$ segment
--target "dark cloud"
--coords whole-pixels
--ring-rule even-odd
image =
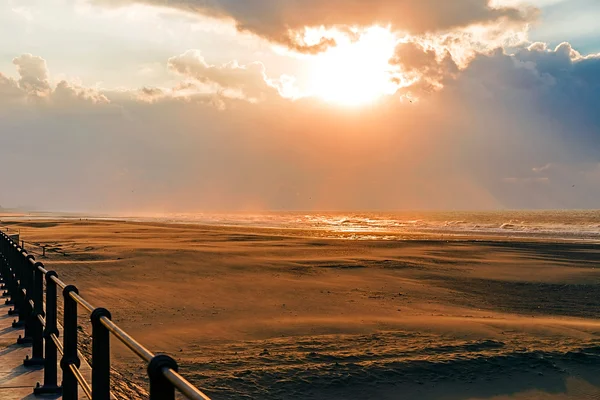
[[[573,146],[580,146],[581,152],[599,160],[600,130],[600,58],[596,56],[584,57],[572,49],[568,43],[564,43],[551,50],[542,44],[537,43],[519,50],[513,55],[509,55],[499,50],[490,55],[478,55],[450,86],[451,93],[458,96],[468,93],[469,97],[480,103],[495,100],[502,100],[506,105],[513,104],[517,105],[538,118],[542,118],[554,126],[549,131],[559,135],[565,142],[574,140]]]
[[[521,49],[510,55],[501,50],[476,56],[454,79],[446,80],[439,96],[447,101],[457,101],[463,111],[460,115],[469,125],[461,142],[462,150],[456,161],[464,164],[472,181],[488,188],[495,198],[501,199],[504,205],[514,208],[554,207],[558,208],[597,207],[594,197],[600,193],[600,176],[597,172],[597,164],[600,159],[600,119],[598,115],[600,92],[600,59],[594,56],[582,57],[565,43],[552,50],[539,43]],[[551,174],[552,166],[560,166],[560,173]],[[493,185],[500,177],[506,185]],[[576,190],[571,190],[572,184],[576,184]]]
[[[568,138],[576,137],[583,143],[599,143],[600,136],[600,57],[596,55],[584,57],[577,52],[568,43],[564,43],[552,50],[540,44],[518,51],[514,58],[525,65],[534,65],[535,69],[531,73],[538,77],[538,86],[535,92],[535,100],[539,105],[539,110],[546,113],[547,117],[556,120],[558,124],[564,125],[563,130],[563,137]],[[588,149],[596,158],[600,160],[600,154],[594,146]]]
[[[432,92],[441,88],[444,80],[455,76],[459,70],[450,52],[446,50],[440,55],[432,48],[427,48],[423,45],[415,42],[409,42],[405,43],[401,43],[397,46],[393,57],[390,61],[390,64],[401,67],[401,74],[417,80],[409,87],[410,92],[415,92],[419,94]]]
[[[138,1],[163,6],[174,7],[219,18],[233,19],[239,31],[247,31],[301,52],[318,52],[335,43],[331,38],[323,38],[317,43],[305,43],[296,35],[306,27],[359,26],[370,26],[374,24],[390,24],[394,29],[417,34],[442,31],[463,27],[473,24],[484,24],[495,21],[504,20],[519,22],[530,20],[535,14],[534,10],[509,7],[492,8],[487,0],[375,0],[369,1],[357,0],[201,0],[140,0]],[[96,0],[97,3],[115,5],[130,3],[137,0]]]

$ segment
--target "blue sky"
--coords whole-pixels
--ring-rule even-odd
[[[585,54],[600,52],[600,7],[600,2],[595,0],[551,0],[549,4],[541,6],[541,19],[539,24],[532,29],[530,36],[532,40],[547,42],[553,45],[557,45],[564,41],[570,42],[576,49]]]

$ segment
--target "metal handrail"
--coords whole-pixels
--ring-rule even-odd
[[[81,372],[77,366],[73,364],[69,364],[69,368],[72,373],[74,374],[77,381],[83,390],[86,395],[89,399],[93,399],[92,394],[92,389],[91,387],[85,379]]]
[[[139,343],[123,330],[120,328],[109,319],[105,317],[101,317],[100,320],[103,326],[107,329],[128,348],[135,353],[146,362],[150,362],[155,355]]]
[[[111,320],[111,314],[107,309],[95,307],[79,294],[77,287],[65,283],[59,279],[56,272],[47,270],[43,264],[35,261],[34,257],[12,240],[4,232],[0,232],[0,273],[4,281],[5,297],[11,296],[6,304],[14,304],[14,308],[9,310],[9,314],[18,315],[20,320],[14,322],[12,326],[25,328],[23,337],[19,337],[18,344],[32,343],[32,357],[24,360],[24,365],[44,365],[44,385],[34,389],[34,394],[53,394],[62,393],[64,399],[78,399],[78,386],[81,387],[86,396],[93,400],[107,400],[111,398],[110,389],[110,336],[112,335],[139,357],[147,363],[150,386],[150,400],[175,400],[175,388],[190,400],[210,400],[210,398],[178,373],[178,365],[174,359],[164,354],[155,354],[142,345]],[[80,363],[78,347],[77,322],[77,308],[78,304],[90,313],[92,325],[92,380],[91,385],[86,381],[79,367]],[[64,306],[63,341],[59,339],[57,316],[57,287],[62,289]],[[57,352],[62,356],[60,364],[63,374],[63,385],[57,386]],[[46,287],[46,301],[44,302],[44,279]]]
[[[55,276],[52,276],[51,279],[54,283],[62,289],[65,289],[67,285]]]
[[[59,338],[54,334],[52,334],[51,337],[52,340],[56,346],[58,351],[62,355],[64,355],[64,350]]]
[[[211,400],[209,397],[196,388],[177,372],[169,368],[163,369],[163,373],[168,380],[184,394],[187,398],[195,400]]]
[[[69,292],[70,296],[80,305],[84,307],[87,311],[91,313],[95,308],[88,302],[80,296],[73,292]]]

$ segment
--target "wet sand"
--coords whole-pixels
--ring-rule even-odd
[[[152,350],[168,352],[178,359],[185,375],[216,399],[366,399],[600,399],[600,245],[545,241],[518,242],[497,238],[462,237],[451,240],[418,236],[406,241],[322,239],[308,231],[77,220],[71,221],[21,221],[10,223],[26,241],[48,244],[47,258],[41,260],[65,281],[77,285],[81,294],[95,305],[110,308],[115,321]],[[116,368],[128,379],[144,379],[144,370],[132,354],[115,345],[114,356]]]

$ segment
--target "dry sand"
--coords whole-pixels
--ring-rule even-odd
[[[67,282],[76,284],[85,298],[112,311],[114,320],[151,350],[169,352],[178,359],[185,375],[217,399],[600,399],[600,269],[600,246],[592,244],[529,242],[467,238],[454,240],[358,241],[311,238],[311,232],[300,231],[75,220],[71,221],[21,221],[10,223],[28,241],[48,244],[50,249],[44,263]],[[134,356],[118,345],[114,349],[115,366],[126,378],[143,380],[144,369]]]

